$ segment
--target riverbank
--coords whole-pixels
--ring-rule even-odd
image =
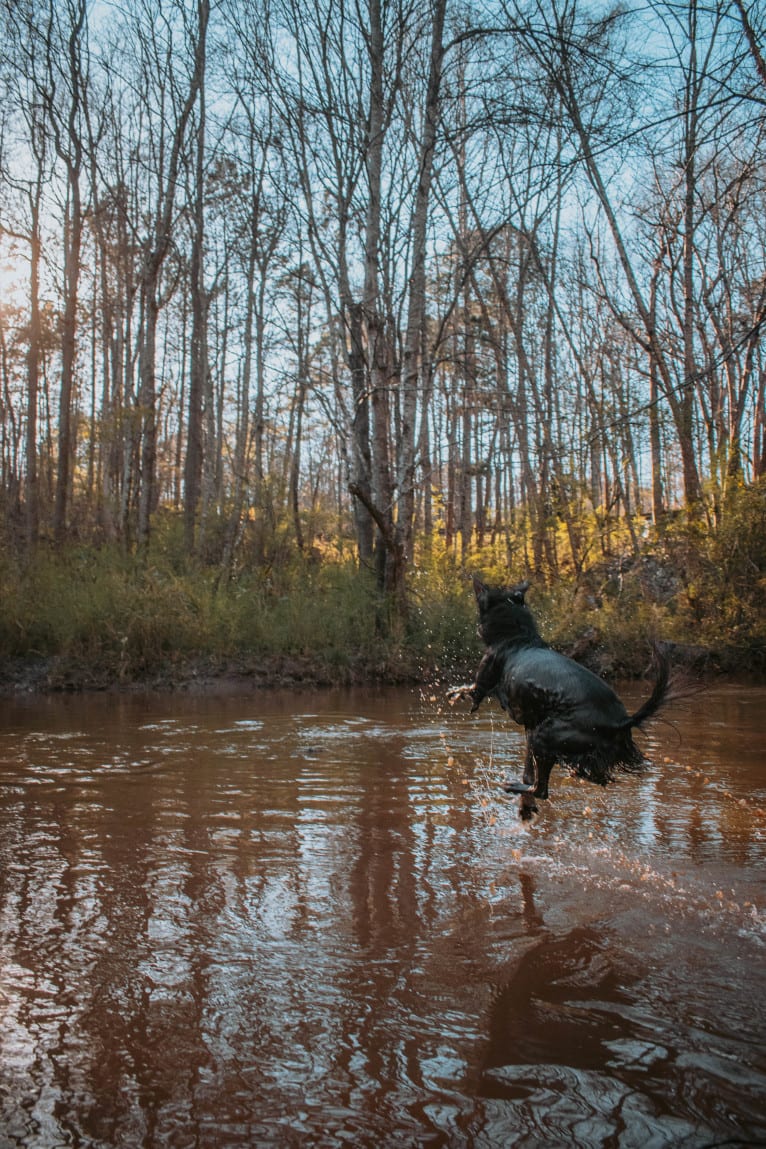
[[[477,571],[492,584],[512,582],[524,576],[523,565],[509,569],[507,554],[477,552],[467,570],[444,552],[426,549],[410,573],[406,613],[378,594],[373,574],[360,569],[353,555],[292,562],[281,568],[240,570],[235,578],[222,580],[220,569],[191,564],[166,549],[141,558],[110,548],[79,547],[60,554],[40,549],[31,563],[10,550],[0,551],[0,694],[90,691],[221,691],[428,683],[451,685],[472,677],[483,650],[476,633],[476,603],[468,572]],[[766,563],[761,536],[754,523],[740,536],[692,547],[686,536],[600,560],[581,571],[547,578],[531,574],[527,600],[546,642],[608,680],[640,678],[650,669],[652,643],[666,644],[672,663],[692,677],[763,680],[766,673]]]
[[[221,658],[202,656],[170,661],[143,675],[127,676],[113,673],[109,667],[86,664],[68,657],[18,658],[0,660],[0,697],[64,693],[113,692],[125,693],[242,694],[273,690],[308,691],[325,688],[335,688],[425,685],[437,690],[472,679],[481,654],[478,642],[472,656],[441,662],[418,657],[405,651],[391,657],[374,659],[362,654],[343,662],[325,660],[316,655]],[[701,682],[728,681],[766,682],[766,671],[762,661],[754,658],[751,650],[669,642],[665,644],[673,667],[687,678]],[[617,651],[608,644],[594,644],[592,634],[587,632],[573,645],[561,651],[610,681],[636,679],[651,675],[648,644],[641,650]]]
[[[295,689],[308,690],[325,687],[414,684],[422,679],[414,664],[403,661],[398,666],[387,663],[375,664],[361,656],[343,666],[312,656],[269,656],[251,659],[219,659],[201,657],[170,661],[146,674],[128,677],[112,674],[109,668],[84,665],[71,659],[59,657],[36,659],[13,658],[0,663],[0,695],[101,692],[214,693],[238,693],[274,689]]]

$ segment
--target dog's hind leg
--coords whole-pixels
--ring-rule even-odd
[[[508,782],[505,787],[506,792],[519,794],[519,816],[524,821],[530,820],[534,814],[539,811],[534,799],[536,790],[536,768],[534,756],[531,749],[529,737],[528,736],[524,770],[521,783]]]
[[[521,794],[534,792],[536,788],[536,766],[535,757],[532,750],[530,737],[528,735],[525,759],[525,764],[521,782],[507,782],[504,788],[507,792]]]
[[[548,787],[550,775],[556,760],[550,756],[536,755],[537,779],[534,793],[537,798],[548,799],[549,796]]]
[[[531,735],[527,734],[527,739],[525,761],[524,771],[522,777],[523,783],[528,786],[535,787],[537,779],[537,769],[535,757],[532,746],[532,742]]]
[[[535,801],[536,787],[536,776],[537,770],[535,758],[531,746],[531,741],[528,735],[524,771],[522,777],[523,784],[528,788],[528,792],[520,794],[519,803],[519,816],[522,821],[530,821],[534,814],[538,812],[538,807]]]
[[[549,795],[548,787],[551,772],[557,760],[555,739],[552,730],[546,728],[545,722],[530,733],[528,743],[528,757],[534,762],[534,772],[532,776],[535,782],[534,796],[543,799],[548,799]],[[527,770],[525,770],[525,780],[527,776]]]

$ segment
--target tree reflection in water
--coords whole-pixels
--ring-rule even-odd
[[[668,752],[655,732],[654,755],[679,758],[604,794],[562,778],[558,796],[531,830],[517,825],[510,803],[491,827],[468,781],[480,757],[507,760],[518,748],[514,731],[438,709],[405,692],[186,699],[48,699],[10,705],[0,750],[0,920],[2,931],[0,1126],[9,1145],[381,1145],[697,1145],[715,1138],[762,1138],[766,1075],[759,1039],[764,1019],[763,931],[757,908],[764,849],[760,763],[751,749],[763,736],[764,693],[721,690],[678,723],[685,741]]]

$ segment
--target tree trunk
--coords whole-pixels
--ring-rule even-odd
[[[140,482],[137,536],[139,544],[144,550],[149,543],[151,518],[156,504],[156,463],[157,441],[156,390],[156,340],[159,305],[153,283],[145,293],[143,311],[142,338],[139,365],[139,402],[141,434],[140,439]]]
[[[697,7],[696,0],[690,0],[688,12],[690,39],[690,58],[685,97],[684,119],[685,123],[683,268],[683,350],[684,376],[676,416],[687,506],[692,509],[699,503],[702,494],[695,454],[693,416],[696,374],[694,331],[695,316],[694,275],[697,179],[696,173],[699,85],[696,52],[696,29]]]
[[[66,533],[75,445],[73,430],[73,408],[77,342],[78,300],[83,223],[83,214],[80,182],[82,163],[83,143],[80,132],[80,119],[85,99],[85,82],[83,37],[86,20],[86,6],[83,0],[77,0],[68,11],[71,20],[62,54],[65,59],[65,84],[69,100],[64,113],[53,103],[61,64],[52,57],[57,48],[49,37],[46,46],[50,90],[46,93],[57,152],[65,164],[67,175],[67,199],[64,222],[64,301],[61,336],[61,380],[59,404],[58,459],[53,520],[53,534],[56,545],[61,545]]]
[[[197,39],[191,47],[194,63],[186,97],[173,128],[165,179],[159,189],[153,223],[154,233],[147,246],[141,280],[142,314],[141,348],[139,358],[139,403],[141,414],[140,482],[137,537],[139,544],[144,550],[149,542],[152,514],[156,508],[158,495],[156,470],[157,446],[156,337],[160,307],[159,288],[162,269],[171,244],[176,206],[176,198],[182,154],[186,141],[187,127],[204,79],[206,35],[210,7],[209,0],[197,0]]]
[[[364,271],[364,292],[361,313],[352,317],[351,344],[356,353],[352,368],[353,404],[353,433],[355,468],[354,482],[368,498],[373,498],[390,527],[391,493],[385,370],[388,358],[384,344],[385,334],[381,310],[379,271],[380,253],[382,167],[385,126],[384,101],[384,41],[380,0],[369,0],[369,29],[368,48],[370,71],[370,88],[366,158],[368,194],[365,228]],[[374,520],[362,498],[354,501],[360,562],[367,565],[373,564],[375,548],[381,554],[385,547],[385,536],[379,532],[377,541],[372,540]],[[362,339],[362,324],[366,338],[367,358],[366,369]],[[370,440],[370,407],[372,411],[372,444]]]
[[[30,241],[30,299],[29,344],[27,356],[27,418],[25,451],[26,461],[26,501],[25,510],[27,547],[33,549],[38,539],[39,526],[38,445],[38,405],[41,327],[39,278],[41,251],[40,227],[39,223],[42,179],[39,172],[36,182],[35,191],[30,197],[32,213]]]
[[[411,222],[411,268],[408,286],[408,311],[403,354],[401,393],[401,423],[399,428],[397,450],[397,488],[399,504],[395,530],[396,546],[392,557],[395,569],[387,581],[404,607],[404,574],[407,562],[412,556],[415,496],[415,453],[421,352],[425,319],[426,245],[428,214],[440,106],[442,69],[444,51],[443,40],[446,0],[435,0],[433,14],[430,65],[424,112],[424,122],[418,166],[418,180]]]
[[[662,451],[658,405],[659,401],[658,376],[658,368],[652,348],[649,349],[649,382],[650,388],[648,413],[650,445],[652,516],[655,528],[659,528],[663,521],[665,512],[662,477]],[[653,330],[656,326],[656,305],[657,283],[660,267],[659,259],[655,264],[650,287],[650,319]]]
[[[204,448],[203,423],[203,410],[209,370],[207,327],[208,300],[204,280],[205,224],[205,149],[206,115],[205,86],[207,22],[199,5],[199,37],[197,47],[198,118],[197,122],[194,173],[193,237],[190,270],[190,286],[192,321],[188,398],[187,439],[184,472],[184,544],[188,553],[194,553],[200,503]]]
[[[58,459],[53,524],[53,534],[56,545],[61,545],[65,539],[72,478],[72,469],[75,445],[73,427],[74,374],[77,340],[77,316],[82,230],[82,216],[78,172],[74,168],[70,173],[70,188],[71,200],[65,227],[65,299],[62,326],[61,382],[59,404]]]

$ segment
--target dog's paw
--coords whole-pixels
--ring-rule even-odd
[[[465,684],[450,688],[447,692],[447,698],[450,705],[453,705],[464,698],[468,697],[473,698],[473,694],[474,688],[473,684]],[[471,709],[476,709],[476,703]]]
[[[523,821],[531,821],[538,812],[538,807],[534,800],[534,798],[528,795],[521,795],[519,801],[519,818]]]

